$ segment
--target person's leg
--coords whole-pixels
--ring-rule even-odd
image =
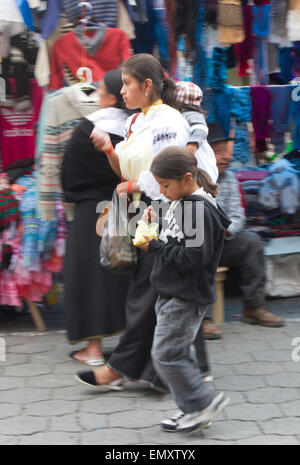
[[[199,329],[195,338],[194,345],[195,350],[198,363],[202,377],[204,377],[210,375],[210,367],[205,341],[202,327],[203,323],[203,321],[202,320],[202,324]]]
[[[100,364],[98,365],[104,364],[104,362],[101,345],[101,338],[96,338],[87,341],[87,346],[84,348],[77,351],[73,352],[72,358],[77,361],[86,362],[91,362],[87,364]],[[94,361],[95,363],[92,362]],[[99,362],[102,361],[101,363]]]
[[[243,315],[242,319],[244,322],[261,324],[268,326],[282,326],[284,319],[272,314],[265,309],[265,283],[266,279],[265,272],[265,264],[263,246],[260,237],[255,233],[248,231],[242,231],[231,240],[225,241],[223,252],[219,266],[237,267],[239,271],[241,289],[243,301]]]
[[[126,301],[126,326],[117,346],[109,358],[106,365],[93,370],[93,374],[97,385],[108,384],[124,376],[130,379],[143,382],[162,391],[166,391],[166,388],[157,375],[154,369],[151,358],[151,350],[156,322],[156,317],[154,308],[157,297],[157,293],[151,288],[149,280],[153,264],[153,255],[141,251],[139,266],[132,278]]]
[[[203,410],[209,405],[215,395],[213,389],[203,382],[197,361],[195,355],[195,351],[190,350],[200,327],[202,319],[206,311],[206,307],[199,307],[196,303],[186,302],[176,298],[168,299],[160,296],[157,301],[156,305],[157,323],[155,330],[152,351],[152,357],[154,366],[157,372],[164,382],[168,385],[171,392],[177,405],[182,412],[187,413]]]

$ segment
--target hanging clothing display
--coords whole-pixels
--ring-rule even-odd
[[[37,86],[36,81],[31,81],[30,88],[30,108],[18,111],[11,107],[0,106],[0,149],[2,164],[2,169],[5,170],[11,165],[19,161],[29,159],[34,159],[35,149],[36,125],[38,121],[43,97],[43,90]],[[13,81],[10,86],[13,88]]]
[[[98,96],[97,92],[87,95],[80,89],[80,85],[75,85],[70,87],[66,87],[52,94],[47,95],[43,103],[37,142],[36,161],[38,172],[38,195],[39,215],[45,220],[51,220],[55,219],[55,210],[56,200],[55,196],[62,193],[60,176],[61,174],[61,165],[64,152],[76,126],[80,123],[81,118],[99,109]]]
[[[65,64],[70,70],[73,76],[76,77],[77,70],[82,66],[87,66],[91,70],[94,82],[102,79],[106,72],[117,68],[131,56],[131,49],[128,37],[125,32],[115,28],[107,28],[103,39],[98,46],[95,44],[94,54],[90,55],[80,42],[75,32],[71,31],[59,38],[55,43],[51,51],[50,66],[50,72],[51,70],[49,89],[60,89],[63,85],[63,68]],[[90,38],[95,38],[94,33],[86,33]]]

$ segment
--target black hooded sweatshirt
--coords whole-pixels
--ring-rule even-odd
[[[217,207],[203,196],[193,194],[182,198],[174,208],[173,213],[167,215],[167,225],[163,225],[159,240],[152,240],[149,245],[149,252],[155,254],[155,260],[150,279],[151,284],[160,295],[169,298],[175,297],[187,301],[195,302],[202,305],[213,304],[216,300],[216,272],[223,249],[224,233],[231,222],[221,208]]]

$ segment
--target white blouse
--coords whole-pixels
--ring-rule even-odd
[[[129,117],[125,126],[125,140],[116,145],[115,150],[119,157],[120,161],[120,167],[123,178],[127,180],[136,179],[138,182],[140,190],[153,200],[164,199],[160,192],[159,185],[149,170],[153,160],[158,153],[163,149],[171,145],[182,146],[186,146],[189,135],[189,125],[182,116],[180,112],[167,105],[161,103],[152,105],[147,112],[140,114],[130,128],[131,123],[133,116]],[[131,131],[130,137],[128,138],[129,127]]]

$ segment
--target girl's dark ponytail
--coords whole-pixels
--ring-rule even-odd
[[[218,193],[218,185],[213,183],[211,180],[210,176],[203,170],[199,168],[196,169],[196,174],[197,184],[203,188],[205,192],[210,194],[214,197],[216,197]]]
[[[178,109],[178,104],[176,100],[176,85],[174,81],[170,78],[166,76],[163,80],[162,85],[161,97],[164,103],[174,108]]]

